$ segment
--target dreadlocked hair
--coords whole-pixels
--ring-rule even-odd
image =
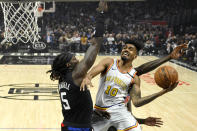
[[[66,62],[67,63],[72,59],[73,55],[74,54],[68,53],[62,53],[56,57],[53,62],[51,66],[51,70],[47,71],[47,73],[51,73],[50,75],[50,79],[53,80],[58,80],[64,76],[68,71],[70,71],[68,67],[66,66]]]

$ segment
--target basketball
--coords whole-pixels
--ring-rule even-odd
[[[172,82],[173,84],[176,83],[177,79],[178,81],[178,72],[173,67],[169,66],[163,66],[159,68],[158,68],[155,73],[154,76],[155,81],[158,86],[160,86],[160,87],[165,89],[169,87]]]

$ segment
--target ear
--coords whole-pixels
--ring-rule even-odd
[[[68,67],[72,64],[69,63],[67,63],[66,66]]]
[[[137,55],[135,55],[134,58],[135,60],[137,57]]]

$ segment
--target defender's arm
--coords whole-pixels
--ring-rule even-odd
[[[162,64],[170,60],[171,58],[171,57],[169,54],[168,56],[158,59],[151,61],[141,65],[142,66],[137,66],[139,67],[135,68],[137,72],[138,77],[139,76],[148,72],[152,71],[153,70]]]
[[[152,61],[146,63],[142,65],[137,67],[138,68],[134,68],[137,70],[137,75],[139,76],[146,73],[151,71],[153,70],[162,64],[172,59],[177,59],[183,55],[185,51],[186,47],[187,49],[187,44],[183,44],[178,46],[172,51],[172,53],[162,58]]]
[[[97,55],[99,51],[100,47],[101,43],[102,45],[103,40],[102,35],[103,37],[104,29],[104,16],[103,11],[105,11],[107,10],[107,6],[106,2],[100,1],[99,6],[96,10],[100,12],[97,14],[96,23],[96,32],[94,36],[91,41],[92,43],[88,49],[83,60],[81,60],[79,64],[78,63],[74,70],[72,76],[76,85],[80,86],[83,79],[86,75],[88,71],[94,63]]]

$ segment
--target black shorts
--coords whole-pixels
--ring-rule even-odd
[[[61,131],[93,131],[92,128],[78,128],[69,126],[65,126],[62,122],[61,127]]]

